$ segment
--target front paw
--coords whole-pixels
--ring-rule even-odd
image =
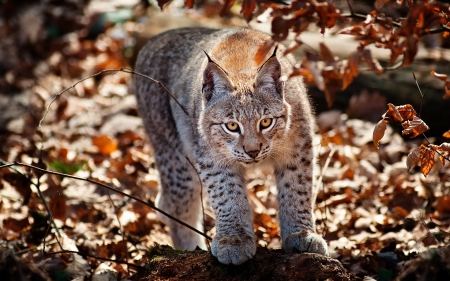
[[[211,250],[213,255],[218,258],[219,262],[226,264],[231,264],[237,265],[241,264],[250,259],[255,255],[256,249],[256,237],[253,233],[249,234],[246,233],[242,235],[222,235],[218,234],[213,238]]]
[[[293,233],[288,236],[284,242],[283,247],[286,253],[298,252],[302,253],[305,252],[323,254],[321,255],[329,256],[328,247],[325,240],[319,235],[315,233],[305,230]]]

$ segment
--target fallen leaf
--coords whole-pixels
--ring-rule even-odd
[[[100,135],[92,138],[92,143],[99,149],[100,153],[106,156],[117,150],[118,142],[114,139],[107,135]]]

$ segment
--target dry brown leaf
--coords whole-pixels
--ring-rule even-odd
[[[394,121],[397,122],[401,123],[404,121],[403,118],[398,110],[398,108],[392,104],[390,102],[388,105],[389,108],[387,112],[383,114],[382,118],[387,121],[390,122]]]
[[[243,15],[246,21],[249,22],[251,21],[253,17],[253,13],[256,7],[256,4],[257,2],[253,0],[243,0],[242,3],[242,7],[241,12]]]
[[[429,173],[434,163],[434,159],[435,151],[434,151],[428,147],[424,146],[422,146],[420,151],[421,157],[421,170],[422,174],[426,177]]]
[[[109,155],[117,150],[118,144],[117,140],[114,139],[109,136],[105,135],[100,135],[92,138],[92,143],[99,149],[100,153],[106,156]]]
[[[413,119],[417,114],[412,105],[408,104],[400,106],[396,106],[397,109],[400,114],[404,120],[413,120]]]
[[[53,217],[62,221],[65,221],[66,217],[66,213],[67,207],[66,202],[63,196],[61,195],[56,195],[51,198],[51,199],[49,203],[50,210],[52,213]]]
[[[193,0],[185,0],[185,4],[186,8],[190,8],[189,9],[194,7],[195,1]]]
[[[445,196],[441,196],[437,201],[436,210],[442,215],[445,213],[450,213],[450,195],[443,195]]]
[[[412,121],[410,122],[404,122],[404,124],[408,124],[408,125],[402,132],[403,135],[408,135],[412,138],[416,137],[421,134],[428,130],[429,130],[429,128],[423,120],[416,116],[414,116]]]
[[[421,160],[420,155],[421,147],[416,147],[418,148],[413,149],[408,155],[406,162],[408,171],[415,166],[419,164]]]
[[[319,45],[320,49],[320,53],[323,61],[328,65],[329,65],[333,64],[336,60],[330,49],[323,43],[321,42]]]
[[[431,75],[432,75],[441,80],[442,81],[446,81],[447,79],[447,75],[443,74],[436,73],[435,71],[431,71]]]
[[[360,59],[360,52],[358,51],[354,51],[350,56],[347,62],[347,64],[345,68],[345,72],[343,76],[343,81],[342,90],[346,89],[351,83],[353,80],[358,74]]]
[[[382,67],[376,58],[372,57],[372,55],[370,49],[365,49],[362,51],[362,55],[364,59],[368,65],[373,71],[379,75],[383,72],[383,68]]]
[[[444,89],[445,89],[445,94],[443,98],[446,99],[450,98],[450,80],[449,80],[447,81],[446,81]]]
[[[382,138],[384,135],[387,127],[386,122],[387,121],[381,120],[380,120],[375,127],[373,133],[373,141],[376,148],[379,149],[379,143]]]

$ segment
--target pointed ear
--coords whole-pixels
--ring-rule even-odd
[[[210,60],[209,55],[208,57],[209,61],[203,73],[203,84],[202,91],[206,102],[210,101],[214,95],[219,95],[225,92],[229,92],[232,87],[230,82],[225,71],[218,65],[214,62]]]
[[[282,94],[282,87],[283,83],[280,81],[281,73],[281,65],[276,56],[277,47],[273,54],[258,70],[258,75],[256,81],[256,87],[259,89],[268,88],[272,88],[280,94],[280,97]]]

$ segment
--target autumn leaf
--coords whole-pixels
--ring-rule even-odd
[[[190,9],[191,8],[195,7],[194,6],[195,1],[193,0],[185,0],[185,6]]]
[[[353,80],[358,74],[360,58],[360,52],[358,51],[354,51],[350,56],[347,62],[347,63],[343,77],[343,81],[342,90],[346,89],[351,83]]]
[[[222,8],[219,14],[222,18],[223,17],[227,14],[228,14],[228,13],[233,5],[234,5],[235,1],[236,0],[225,0]]]
[[[50,211],[52,212],[52,216],[57,219],[64,221],[66,218],[66,214],[67,206],[64,197],[61,195],[56,195],[51,198],[51,199],[49,203]]]
[[[423,133],[428,130],[429,130],[429,128],[423,120],[416,116],[414,116],[412,121],[407,123],[409,124],[408,125],[402,132],[403,135],[410,135],[411,138],[417,137],[419,135]]]
[[[447,79],[447,75],[444,74],[440,74],[434,71],[431,71],[431,75],[432,75],[441,80],[442,81],[446,81]]]
[[[408,104],[400,106],[396,106],[396,108],[404,120],[413,120],[413,119],[417,114],[412,105]]]
[[[92,143],[99,149],[100,153],[106,156],[117,150],[118,142],[114,139],[109,136],[105,135],[100,135],[92,138]]]
[[[428,147],[424,146],[422,146],[420,150],[421,158],[421,170],[422,174],[426,177],[429,173],[434,163],[434,159],[435,151],[434,151]]]
[[[158,6],[160,7],[161,11],[165,5],[171,2],[171,0],[157,0]]]
[[[446,99],[450,98],[450,80],[446,81],[446,82],[444,86],[445,92],[445,94],[443,98]]]
[[[445,165],[445,161],[446,157],[448,159],[449,154],[450,156],[450,143],[443,143],[440,145],[435,147],[435,151],[436,149],[439,153],[439,160],[441,161],[442,165]]]
[[[373,133],[373,141],[376,148],[379,149],[379,143],[382,138],[384,135],[387,127],[386,122],[385,120],[380,120],[375,127]]]
[[[272,30],[272,39],[278,42],[282,41],[286,39],[289,33],[289,29],[291,22],[288,20],[282,19],[284,18],[280,16],[276,16],[272,21],[271,32]]]
[[[443,137],[448,138],[450,138],[450,130],[446,132],[443,134]]]
[[[333,64],[336,60],[334,56],[330,50],[324,43],[320,42],[319,46],[320,48],[320,53],[323,61],[328,65]]]
[[[401,123],[404,121],[397,107],[390,103],[388,103],[388,106],[389,108],[387,112],[383,114],[382,118],[387,121],[392,122],[390,121],[395,121]]]
[[[254,9],[255,11],[256,5],[256,1],[252,0],[243,0],[242,3],[242,7],[241,12],[243,15],[246,21],[249,22],[252,20]]]
[[[408,154],[406,162],[408,172],[412,168],[420,163],[421,163],[420,153],[421,149],[421,147],[418,147],[414,149]]]
[[[256,64],[257,65],[259,66],[266,58],[268,54],[272,49],[272,48],[275,44],[275,42],[271,40],[270,40],[259,46],[259,47],[255,55],[254,60]]]
[[[376,58],[373,58],[370,49],[365,48],[362,52],[362,55],[365,61],[372,70],[379,75],[383,72],[383,68],[382,67]]]

